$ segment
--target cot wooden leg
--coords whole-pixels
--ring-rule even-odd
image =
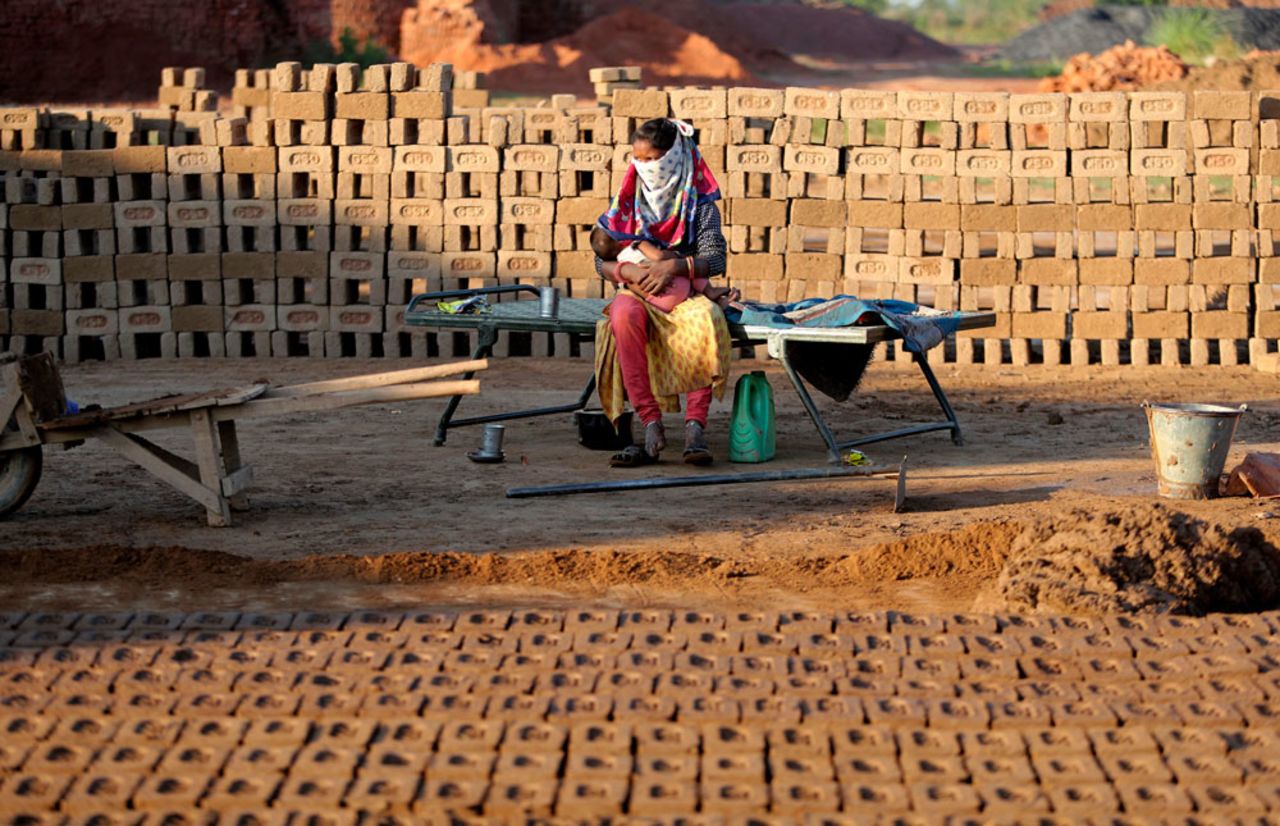
[[[209,526],[231,526],[230,502],[223,494],[223,481],[226,476],[217,423],[213,421],[207,410],[195,410],[190,413],[190,418],[201,485],[215,492],[215,499],[206,505]]]

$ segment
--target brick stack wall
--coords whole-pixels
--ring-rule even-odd
[[[816,90],[618,88],[609,105],[579,105],[564,95],[539,108],[492,107],[476,76],[441,66],[301,67],[282,63],[275,71],[239,71],[229,115],[215,113],[200,71],[167,73],[159,110],[87,110],[38,107],[0,109],[1,251],[0,343],[18,351],[54,350],[70,361],[93,357],[300,355],[455,356],[468,350],[468,336],[404,329],[401,307],[417,291],[520,283],[558,286],[567,297],[602,297],[586,235],[627,168],[630,130],[647,118],[671,115],[692,121],[704,154],[722,184],[729,280],[755,300],[780,301],[842,293],[997,313],[998,324],[931,351],[930,359],[965,364],[1273,364],[1280,330],[1280,266],[1274,265],[1280,221],[1280,93],[1152,92],[1039,95]],[[508,354],[578,355],[586,351],[574,341],[513,335],[502,344]]]

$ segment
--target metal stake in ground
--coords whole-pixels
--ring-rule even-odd
[[[846,468],[806,468],[739,474],[713,475],[700,475],[588,483],[579,483],[533,487],[508,488],[506,498],[522,498],[684,487],[770,482],[817,480],[825,479],[883,477],[893,474],[894,470],[888,466]],[[894,512],[901,512],[905,503],[906,456],[897,470]]]

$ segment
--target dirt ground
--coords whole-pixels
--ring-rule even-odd
[[[1013,535],[1022,525],[1083,507],[1101,512],[1155,501],[1141,400],[1248,403],[1227,467],[1249,450],[1280,450],[1280,404],[1271,381],[1246,368],[945,368],[937,371],[964,427],[964,447],[937,432],[869,446],[865,450],[878,465],[908,460],[907,513],[892,513],[892,479],[795,482],[510,500],[507,487],[757,469],[723,462],[731,392],[714,406],[709,436],[720,461],[711,471],[691,471],[671,457],[658,467],[626,472],[607,467],[608,454],[581,448],[569,415],[508,423],[505,464],[475,465],[465,455],[480,442],[478,429],[457,429],[443,448],[431,444],[442,402],[428,401],[252,421],[242,425],[241,442],[256,471],[250,507],[231,528],[207,528],[200,508],[98,444],[47,452],[44,479],[27,506],[3,526],[0,552],[10,574],[0,586],[0,604],[33,608],[103,608],[124,605],[259,609],[311,601],[365,607],[438,604],[577,605],[763,606],[964,611],[997,572]],[[97,363],[65,368],[67,394],[82,404],[136,401],[159,394],[235,385],[263,377],[280,384],[404,367],[395,361],[246,361]],[[936,405],[918,371],[877,362],[850,403],[819,402],[839,435],[870,433],[938,417]],[[575,396],[589,369],[583,361],[509,359],[481,374],[482,396],[464,400],[463,413],[555,404]],[[772,363],[736,362],[734,370],[765,369],[777,399],[779,454],[769,469],[825,466],[825,452],[783,373]],[[1177,510],[1229,527],[1257,526],[1274,545],[1280,538],[1280,508],[1245,499],[1172,503]],[[181,431],[166,431],[156,439],[173,450],[190,449]],[[667,420],[678,445],[680,420]]]

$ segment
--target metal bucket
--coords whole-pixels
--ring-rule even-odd
[[[1148,419],[1152,456],[1156,466],[1159,495],[1179,499],[1204,499],[1217,497],[1219,481],[1240,415],[1248,408],[1244,404],[1237,408],[1206,404],[1154,404],[1144,401],[1143,406]]]

